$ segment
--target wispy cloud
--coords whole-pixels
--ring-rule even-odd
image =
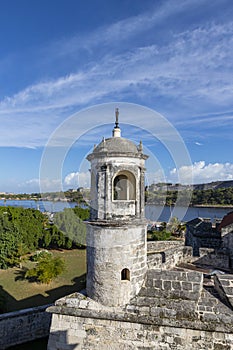
[[[151,35],[158,24],[166,18],[175,17],[176,13],[185,12],[191,6],[195,6],[195,1],[175,2],[180,5],[175,7],[174,2],[166,2],[160,7],[154,7],[152,11],[114,23],[107,27],[103,27],[81,39],[77,37],[54,44],[51,59],[55,60],[54,53],[59,50],[67,55],[77,54],[77,50],[86,49],[89,53],[88,63],[80,61],[79,69],[73,66],[68,74],[55,79],[46,80],[31,85],[19,92],[0,101],[0,120],[3,133],[0,145],[11,145],[18,146],[26,143],[29,147],[42,145],[57,125],[73,111],[92,104],[114,100],[144,101],[145,104],[154,100],[154,104],[166,111],[164,104],[160,99],[174,101],[173,111],[168,107],[169,115],[172,120],[183,120],[191,104],[194,117],[209,108],[221,107],[223,111],[232,107],[232,97],[233,85],[231,77],[233,49],[233,22],[227,22],[223,24],[208,22],[200,27],[182,32],[169,33],[169,42],[161,43]],[[144,35],[145,31],[152,31],[146,45],[136,38]],[[189,123],[202,123],[202,119],[190,118]],[[122,52],[119,48],[123,39],[128,43]],[[231,123],[231,116],[225,117]],[[102,55],[98,54],[99,46]],[[133,45],[129,43],[133,37]],[[78,41],[79,45],[74,49]]]
[[[233,51],[233,23],[222,25],[213,24],[204,29],[197,29],[191,32],[186,32],[172,38],[175,39],[163,48],[153,44],[145,47],[138,47],[125,53],[114,56],[107,54],[99,61],[77,73],[73,73],[58,79],[33,85],[13,96],[5,98],[0,105],[0,113],[6,113],[10,110],[19,111],[28,111],[63,108],[72,105],[84,105],[107,95],[111,95],[114,91],[118,94],[123,93],[124,89],[142,84],[144,88],[152,89],[148,92],[152,95],[156,92],[174,96],[182,96],[184,100],[191,97],[202,98],[207,98],[211,101],[225,102],[232,96],[232,84],[228,70],[231,66],[231,59]],[[219,73],[219,66],[223,71]]]

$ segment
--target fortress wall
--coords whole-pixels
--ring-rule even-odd
[[[193,249],[193,255],[196,256],[200,256],[200,249],[202,248],[206,248],[219,249],[221,246],[222,240],[221,235],[217,232],[194,232],[190,229],[186,231],[185,245],[187,246],[191,246]]]
[[[218,251],[216,254],[215,250],[208,248],[200,248],[200,258],[199,256],[196,260],[199,264],[212,266],[213,268],[220,269],[229,269],[230,267],[230,259],[228,255],[223,252]]]
[[[158,268],[159,269],[165,269],[163,270],[169,269],[182,262],[190,262],[193,260],[192,253],[192,248],[190,247],[184,247],[183,245],[183,241],[182,243],[176,244],[165,245],[163,244],[157,244],[159,245],[154,244],[149,246],[147,260],[149,270],[150,269]],[[161,242],[157,242],[155,243],[159,243]]]
[[[152,325],[139,323],[123,322],[114,320],[78,317],[67,315],[63,315],[53,314],[53,318],[50,336],[48,346],[48,350],[94,350],[149,350],[153,349],[196,350],[233,350],[233,334],[222,332],[210,331],[181,327],[178,321],[176,327],[157,325]]]
[[[44,310],[50,305],[43,305],[45,306],[36,307],[8,313],[2,314],[0,316],[0,349],[6,349],[11,346],[28,342],[37,339],[45,337],[49,335],[49,332],[51,320],[51,315]]]

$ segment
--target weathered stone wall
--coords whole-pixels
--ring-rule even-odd
[[[182,241],[149,241],[147,244],[147,248],[148,252],[159,252],[167,250],[172,248],[176,248],[182,246],[182,247],[184,246],[184,242]]]
[[[138,293],[143,283],[147,269],[146,254],[147,250],[146,239],[146,225],[142,220],[137,223],[135,219],[134,222],[129,222],[125,225],[118,224],[118,225],[97,223],[88,225],[87,236],[87,264],[88,268],[87,275],[87,295],[99,302],[109,306],[124,305],[133,297]],[[129,272],[129,278],[122,280],[121,272],[126,268]]]
[[[208,248],[200,248],[200,252],[199,250],[200,256],[195,260],[199,263],[197,264],[211,266],[212,268],[219,269],[228,270],[230,267],[230,260],[229,255],[225,254],[225,252],[223,251],[217,251],[217,253],[216,254],[215,250]]]
[[[228,253],[231,257],[233,260],[233,224],[229,225],[228,226],[221,229],[222,241],[222,246],[226,249]],[[231,267],[233,268],[233,266],[231,263]]]
[[[233,350],[233,334],[223,332],[211,331],[207,331],[196,329],[154,325],[126,322],[122,322],[114,320],[86,318],[64,315],[60,315],[54,314],[48,346],[48,350],[102,350],[150,350],[155,349],[166,350],[170,349],[177,350]]]
[[[149,269],[157,268],[162,269],[169,269],[182,262],[190,262],[193,260],[192,247],[184,247],[183,242],[163,241],[159,242],[148,242],[148,250],[147,263]]]
[[[196,301],[199,299],[201,290],[202,290],[203,276],[201,273],[192,271],[194,272],[169,271],[165,271],[149,270],[147,274],[145,285],[141,290],[139,296],[162,298],[166,298],[174,300],[180,299],[185,300],[189,300]]]
[[[233,224],[229,224],[231,225],[227,225],[227,226],[222,228],[221,231],[222,238],[224,235],[225,237],[225,235],[233,232]]]
[[[190,231],[192,230],[187,230],[186,235],[185,245],[187,246],[191,246],[193,249],[193,255],[195,256],[199,256],[200,254],[200,248],[211,248],[216,249],[220,248],[222,241],[220,234],[216,232],[205,232],[197,233]]]
[[[229,274],[223,275],[219,275],[219,274],[214,276],[214,281],[215,287],[218,292],[218,293],[222,299],[223,300],[233,309],[233,275],[227,275]]]
[[[21,310],[15,312],[7,313],[0,315],[0,349],[6,349],[11,346],[28,342],[37,339],[45,337],[49,335],[50,324],[51,322],[51,315],[45,311],[48,305],[43,306]]]

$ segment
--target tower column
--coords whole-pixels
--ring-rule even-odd
[[[141,171],[140,178],[140,208],[141,216],[144,217],[144,213],[145,199],[145,169],[139,169],[141,170],[140,173]]]
[[[144,218],[144,167],[145,161],[148,157],[142,153],[142,142],[138,147],[131,141],[121,137],[118,118],[119,112],[117,108],[115,126],[113,130],[113,137],[105,139],[99,144],[87,158],[91,163],[92,180],[91,185],[91,202],[94,206],[90,220],[87,224],[87,295],[96,301],[109,306],[123,306],[141,290],[147,269],[146,230],[146,222]]]

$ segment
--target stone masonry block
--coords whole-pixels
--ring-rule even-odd
[[[177,290],[181,290],[181,286],[182,286],[180,282],[176,281],[172,281],[172,289]]]
[[[182,289],[188,291],[188,290],[192,291],[193,289],[193,284],[190,282],[182,282]]]
[[[225,287],[230,286],[231,282],[230,284],[231,281],[227,279],[226,280],[222,279],[221,278],[221,282],[222,286],[227,286]]]
[[[158,288],[162,288],[162,280],[153,280],[153,287]]]
[[[201,283],[203,279],[203,277],[202,273],[190,272],[187,275],[187,280],[191,282],[196,282]]]
[[[163,281],[163,289],[166,290],[171,290],[172,283],[170,282],[172,281]]]

